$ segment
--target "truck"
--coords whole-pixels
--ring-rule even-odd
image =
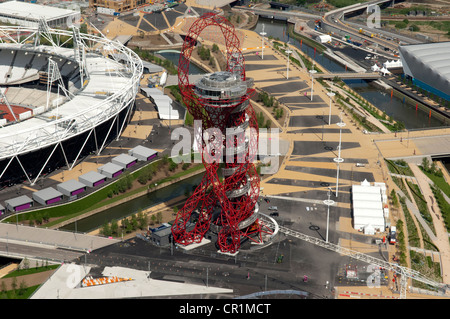
[[[396,228],[395,226],[391,226],[390,228],[389,235],[389,243],[393,245],[396,243]]]

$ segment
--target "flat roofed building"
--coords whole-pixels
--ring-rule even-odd
[[[17,25],[32,27],[37,27],[40,19],[44,17],[49,27],[68,27],[79,22],[81,18],[80,10],[76,11],[58,8],[46,5],[42,5],[18,1],[9,1],[0,3],[0,21]]]
[[[98,186],[102,184],[106,181],[107,177],[95,171],[91,171],[87,173],[80,176],[79,176],[78,180],[87,186],[92,188]]]
[[[80,194],[86,191],[86,185],[76,180],[72,179],[65,182],[61,183],[56,186],[59,191],[65,195],[69,197],[75,196]]]
[[[48,205],[61,201],[63,197],[63,194],[55,189],[51,187],[50,187],[34,192],[32,195],[33,200],[34,200],[42,205]]]
[[[97,172],[109,178],[113,178],[117,177],[122,174],[124,170],[123,167],[120,166],[112,163],[108,163],[104,165],[99,167],[98,166]]]
[[[33,206],[33,200],[27,196],[23,195],[18,197],[8,200],[5,201],[6,207],[9,211],[15,212],[30,208]]]
[[[128,155],[136,157],[139,161],[148,161],[156,157],[158,152],[154,150],[140,145],[139,145],[134,148],[128,151]]]
[[[0,215],[3,215],[5,212],[5,207],[0,204]]]
[[[126,154],[120,154],[112,159],[111,161],[112,163],[117,165],[120,166],[125,169],[129,168],[137,163],[137,158]]]
[[[169,224],[163,224],[163,225],[154,230],[152,230],[151,235],[151,239],[153,243],[159,246],[166,246],[170,244],[170,238],[172,234],[171,227]]]
[[[113,10],[118,13],[119,13],[135,9],[146,4],[150,4],[150,0],[89,0],[89,7],[98,8],[107,8]]]

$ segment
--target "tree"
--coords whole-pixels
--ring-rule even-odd
[[[171,171],[171,172],[175,170],[177,168],[178,164],[176,163],[171,159],[169,159],[169,171]]]
[[[104,236],[110,236],[111,234],[111,229],[109,223],[105,222],[102,227],[101,232]]]
[[[145,215],[142,211],[138,213],[138,227],[142,230],[146,228],[148,223],[148,218],[146,214]]]
[[[25,282],[22,278],[22,280],[19,285],[19,288],[18,295],[22,296],[20,295],[23,295],[26,291],[27,287]]]
[[[118,221],[115,219],[111,221],[110,230],[111,234],[115,235],[114,234],[118,235],[119,231],[119,228]]]
[[[11,286],[12,290],[16,290],[17,288],[17,277],[13,277],[11,284]]]
[[[396,194],[394,189],[392,189],[391,193],[390,193],[393,204],[394,207],[398,208],[399,204],[399,202]]]
[[[150,220],[150,224],[153,225],[155,224],[156,220],[156,218],[155,214],[152,214]]]
[[[157,223],[161,223],[162,221],[162,213],[160,212],[159,211],[156,215],[156,217]]]
[[[422,163],[421,165],[424,170],[427,171],[429,170],[429,167],[430,165],[428,157],[423,157],[422,159]]]

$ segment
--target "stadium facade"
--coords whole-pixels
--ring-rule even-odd
[[[64,167],[71,169],[87,155],[94,152],[100,154],[110,141],[119,136],[130,119],[135,106],[135,100],[143,70],[142,62],[134,52],[117,42],[93,35],[80,33],[78,28],[74,27],[69,31],[49,28],[42,18],[37,28],[18,26],[1,26],[0,57],[0,133],[0,187],[5,187],[24,182],[33,185],[42,177],[58,168]],[[113,58],[118,54],[126,58],[122,63]],[[51,45],[41,45],[45,42]]]
[[[408,45],[399,46],[399,51],[405,75],[411,77],[413,84],[450,102],[450,64],[449,60],[450,42],[441,42],[437,43],[432,43]]]

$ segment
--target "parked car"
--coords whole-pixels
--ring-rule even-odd
[[[277,207],[277,206],[271,206],[267,208],[270,210],[276,210],[274,211],[278,210]]]
[[[396,242],[396,228],[395,226],[391,226],[390,228],[389,239],[390,244],[395,244]]]
[[[270,213],[270,216],[273,217],[278,217],[279,215],[279,213],[277,212],[274,212]]]

